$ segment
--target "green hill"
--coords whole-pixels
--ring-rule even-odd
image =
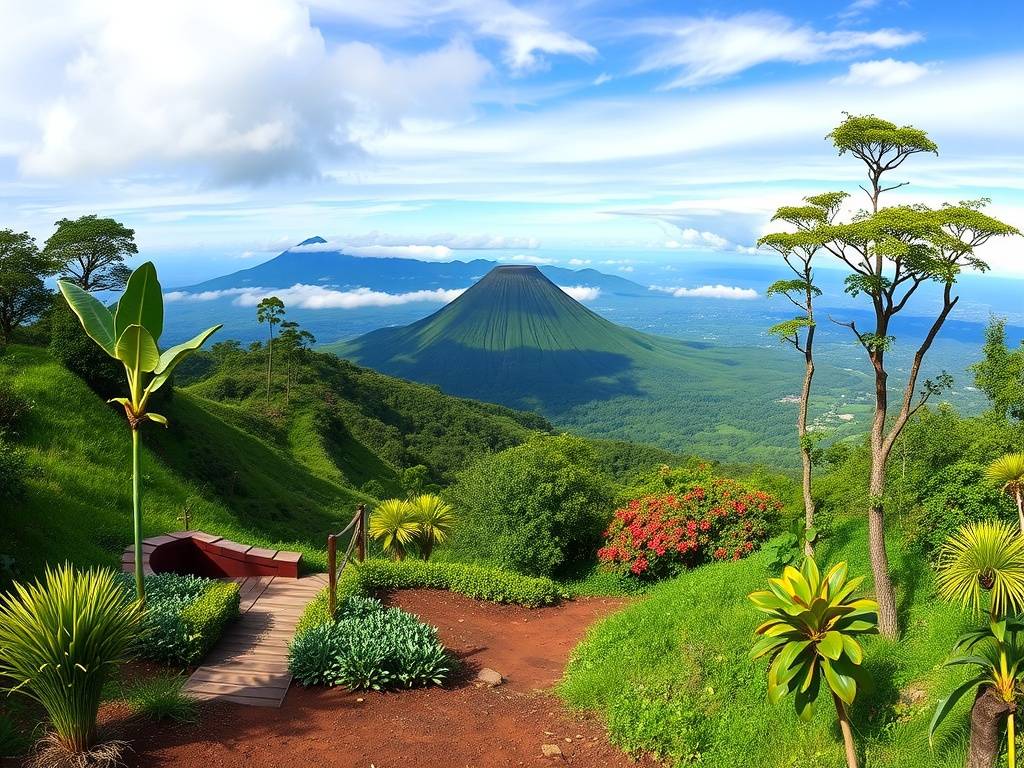
[[[591,435],[631,440],[738,462],[793,463],[795,452],[794,407],[780,400],[798,390],[800,370],[785,353],[773,348],[722,347],[649,335],[614,324],[575,301],[534,267],[498,267],[442,310],[409,326],[381,329],[351,341],[327,347],[339,355],[392,375],[435,384],[449,393],[537,411],[556,423]],[[836,373],[821,365],[819,392],[825,394]]]

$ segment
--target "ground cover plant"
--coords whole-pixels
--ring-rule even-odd
[[[118,698],[126,703],[134,715],[154,721],[196,722],[199,718],[199,709],[197,700],[182,692],[187,678],[180,674],[162,674],[131,682],[122,686],[118,693]]]
[[[456,662],[438,639],[436,629],[421,622],[414,616],[394,607],[385,607],[376,599],[350,595],[343,600],[332,619],[302,626],[289,645],[289,669],[302,685],[345,686],[353,690],[405,688],[430,684],[441,685],[451,674]]]
[[[197,576],[168,573],[145,576],[147,600],[141,632],[134,644],[135,653],[141,658],[177,666],[192,666],[200,661],[220,637],[225,627],[239,615],[239,586],[236,582],[216,580]],[[123,574],[126,592],[134,598],[134,584]]]

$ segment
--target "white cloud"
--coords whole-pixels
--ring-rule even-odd
[[[289,307],[308,309],[354,309],[368,307],[387,307],[419,302],[447,304],[463,293],[465,289],[451,289],[422,290],[395,294],[363,288],[341,291],[326,287],[299,283],[287,288],[237,288],[193,293],[178,291],[165,294],[165,301],[207,302],[227,297],[235,297],[232,303],[237,306],[250,307],[256,306],[262,299],[272,295],[278,297]]]
[[[542,257],[526,254],[514,254],[516,255],[504,256],[501,258],[501,262],[511,262],[538,265],[542,265],[551,264],[553,260],[550,258]]]
[[[392,258],[411,259],[427,261],[449,261],[452,257],[452,250],[444,246],[432,245],[409,245],[395,246],[371,245],[351,247],[342,249],[345,253],[355,256],[366,258]]]
[[[907,84],[920,79],[929,73],[930,67],[910,61],[901,61],[890,58],[879,60],[851,63],[847,74],[832,81],[840,84],[851,85],[873,85],[887,87]]]
[[[505,61],[512,70],[520,72],[538,68],[545,64],[544,54],[569,55],[589,60],[596,56],[597,50],[585,41],[559,28],[538,12],[517,7],[506,0],[448,0],[442,3],[435,0],[391,0],[385,3],[374,0],[311,0],[311,4],[317,12],[336,19],[345,19],[371,26],[419,31],[427,26],[448,23],[468,30],[477,35],[500,40],[505,44]]]
[[[413,237],[373,231],[362,235],[331,237],[320,243],[289,247],[292,252],[323,252],[340,251],[350,255],[373,258],[404,258],[435,261],[449,261],[455,258],[453,251],[464,250],[482,250],[535,249],[540,247],[540,242],[537,238],[504,236],[483,234],[475,235],[457,235],[449,233]],[[529,258],[513,256],[508,258]]]
[[[591,264],[591,260],[587,259],[576,258],[572,258],[567,262],[571,266],[585,266]]]
[[[635,271],[633,266],[620,266],[618,269],[619,272],[627,273],[631,273]]]
[[[756,12],[727,17],[686,18],[648,29],[664,39],[645,58],[639,68],[642,73],[677,68],[681,73],[665,87],[671,88],[696,86],[721,80],[756,66],[771,62],[808,64],[869,51],[902,47],[923,39],[919,33],[888,29],[866,31],[842,29],[823,32],[807,25],[799,26],[791,19],[774,13]]]
[[[44,32],[30,40],[41,49],[21,57],[24,45],[0,58],[4,76],[0,86],[0,119],[7,123],[21,172],[28,176],[63,177],[132,170],[147,172],[196,172],[212,182],[261,182],[280,177],[317,177],[325,161],[351,161],[364,155],[360,142],[403,121],[450,119],[466,114],[475,87],[487,75],[488,63],[466,42],[456,41],[439,49],[390,56],[362,42],[331,46],[311,21],[302,0],[181,0],[171,5],[118,0],[86,4],[58,0],[45,13],[65,26],[57,33]],[[17,9],[5,2],[0,21],[5,28],[22,29]],[[38,116],[33,124],[24,115]]]
[[[612,80],[613,78],[612,76],[606,73],[601,73],[592,81],[592,85],[599,86],[604,84]]]
[[[674,297],[687,298],[706,298],[740,300],[758,299],[758,291],[751,289],[717,284],[715,285],[705,285],[694,288],[662,286],[653,285],[649,286],[649,290],[666,293]]]
[[[686,227],[680,228],[677,239],[669,239],[664,243],[664,247],[671,249],[700,248],[709,248],[717,250],[724,250],[733,246],[728,240],[713,232],[707,231],[701,231],[694,228]]]
[[[601,293],[601,289],[598,287],[579,285],[573,286],[557,286],[564,292],[577,301],[581,302],[597,300]]]

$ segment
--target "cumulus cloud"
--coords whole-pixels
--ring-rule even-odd
[[[567,262],[571,266],[585,266],[591,264],[591,260],[587,259],[576,258],[572,258]]]
[[[601,295],[601,289],[597,287],[581,285],[573,286],[558,286],[561,290],[577,301],[583,302],[596,300]]]
[[[466,113],[475,86],[486,76],[489,64],[467,42],[457,41],[438,49],[392,56],[364,43],[330,45],[312,22],[302,0],[224,0],[214,3],[185,0],[169,5],[116,0],[92,5],[56,0],[58,8],[48,7],[47,15],[60,20],[61,28],[30,39],[39,49],[21,57],[22,46],[0,56],[5,76],[0,84],[0,102],[13,101],[12,111],[39,116],[36,124],[14,123],[19,168],[27,175],[59,177],[136,169],[150,172],[196,170],[212,181],[260,183],[277,177],[318,177],[322,163],[362,157],[361,140],[404,119],[438,119]],[[22,29],[17,9],[5,3],[4,26]],[[32,91],[7,81],[32,82]]]
[[[885,87],[903,85],[916,81],[928,74],[930,70],[929,66],[909,61],[902,61],[891,58],[887,59],[858,62],[851,64],[846,75],[835,79],[833,82],[848,85],[872,85]]]
[[[840,57],[851,56],[866,51],[899,48],[921,40],[921,34],[893,29],[820,31],[808,25],[798,25],[792,20],[776,13],[754,12],[728,17],[685,18],[646,30],[663,38],[642,61],[638,71],[647,72],[671,69],[679,70],[679,75],[664,87],[670,88],[691,87],[722,80],[756,66],[771,62],[809,64]]]
[[[420,302],[447,304],[463,293],[465,289],[451,289],[421,290],[395,294],[364,288],[342,291],[323,286],[297,283],[289,288],[237,288],[193,293],[177,291],[164,294],[165,301],[205,302],[234,296],[232,303],[237,306],[254,307],[264,298],[273,295],[281,299],[287,306],[308,309],[355,309],[367,307],[388,307]]]
[[[620,266],[618,269],[619,272],[627,273],[631,273],[635,271],[633,266],[627,266]]]
[[[758,299],[758,292],[754,289],[750,289],[719,284],[705,285],[694,288],[650,285],[648,290],[666,293],[674,297],[687,298],[706,298],[740,300]]]
[[[553,260],[551,258],[543,257],[527,254],[514,254],[516,255],[504,256],[501,259],[502,262],[509,262],[538,265],[544,265],[551,264]]]

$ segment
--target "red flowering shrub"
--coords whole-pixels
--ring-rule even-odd
[[[658,579],[676,575],[683,569],[714,560],[739,559],[753,551],[758,542],[765,540],[770,534],[770,523],[776,519],[782,504],[766,493],[747,489],[735,481],[724,478],[709,478],[678,495],[648,496],[630,501],[625,507],[617,510],[605,534],[605,545],[598,550],[598,560],[615,570],[643,579]]]

